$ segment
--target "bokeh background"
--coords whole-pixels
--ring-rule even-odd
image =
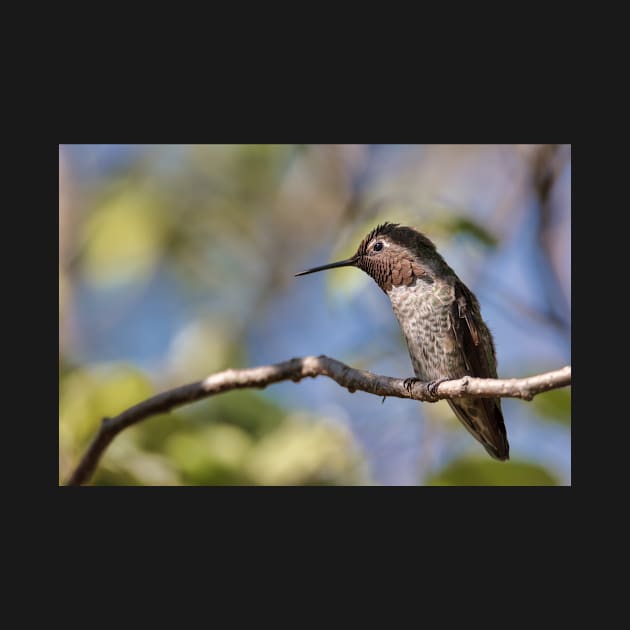
[[[66,480],[104,416],[111,416],[161,390],[198,380],[220,369],[273,363],[298,356],[326,354],[359,368],[402,378],[413,375],[408,353],[387,298],[371,279],[357,269],[342,269],[295,279],[296,272],[352,254],[361,238],[380,221],[409,224],[428,234],[451,266],[479,298],[484,318],[495,335],[501,378],[526,376],[570,364],[570,305],[571,145],[61,145],[59,151],[59,347],[60,353],[59,482]],[[349,392],[322,377],[220,395],[148,420],[119,434],[107,451],[91,483],[113,485],[267,484],[404,485],[571,485],[571,388],[545,393],[528,402],[504,398],[503,407],[511,448],[509,463],[494,463],[452,414],[445,401],[429,404]]]

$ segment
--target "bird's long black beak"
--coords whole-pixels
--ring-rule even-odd
[[[358,259],[355,255],[354,257],[344,260],[317,267],[295,274],[295,277],[300,276],[306,275],[312,273],[335,268],[347,266],[355,266]]]

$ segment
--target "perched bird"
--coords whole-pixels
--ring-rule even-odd
[[[497,365],[493,338],[482,318],[478,301],[437,251],[434,244],[424,235],[415,229],[385,222],[373,230],[362,240],[354,256],[349,259],[313,268],[295,275],[300,276],[328,269],[349,266],[357,266],[373,278],[389,298],[407,344],[416,378],[408,380],[429,382],[428,388],[432,393],[441,381],[461,378],[466,375],[483,378],[497,378]],[[509,460],[509,446],[499,398],[462,398],[448,399],[449,405],[457,417],[493,458],[500,460]]]

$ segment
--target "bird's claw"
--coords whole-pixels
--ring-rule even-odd
[[[429,382],[425,382],[424,384],[427,396],[430,401],[434,402],[438,400],[437,395],[437,389],[439,385],[443,382],[450,380],[449,378],[441,378]],[[418,382],[421,382],[420,379],[414,377],[412,378],[408,378],[403,381],[403,385],[407,391],[411,394],[413,385]]]
[[[411,393],[413,385],[417,382],[419,382],[419,379],[412,377],[413,378],[408,378],[404,380],[403,385],[406,390],[410,393]]]
[[[427,393],[432,399],[437,400],[437,389],[439,385],[443,382],[450,380],[449,378],[440,378],[426,383],[426,389]]]

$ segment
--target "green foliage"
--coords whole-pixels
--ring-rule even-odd
[[[140,370],[128,365],[105,364],[71,370],[66,372],[60,383],[60,398],[59,405],[61,446],[74,451],[84,446],[88,438],[96,432],[101,420],[107,416],[113,416],[154,393],[153,389],[147,377]]]
[[[151,420],[120,435],[113,443],[103,459],[94,479],[95,485],[232,485],[236,484],[291,485],[329,485],[362,483],[365,479],[360,457],[348,434],[320,418],[309,419],[294,416],[286,419],[258,440],[238,426],[219,422],[204,426],[181,426],[165,434],[156,453],[146,448],[147,441],[138,438],[139,431],[149,431]]]
[[[167,442],[165,451],[180,472],[183,484],[235,484],[252,482],[243,468],[252,445],[252,440],[244,431],[234,426],[223,424],[215,424],[192,434],[180,433],[171,435]]]
[[[566,425],[571,425],[571,387],[553,390],[537,395],[531,403],[542,418]]]
[[[285,419],[286,412],[271,400],[252,390],[240,390],[226,393],[209,401],[208,408],[219,421],[239,427],[245,431],[254,438],[258,439],[278,428]]]
[[[195,433],[212,425],[231,426],[243,432],[250,438],[257,440],[279,427],[285,419],[286,411],[257,392],[249,390],[237,390],[191,404],[169,413],[154,417],[138,426],[138,443],[144,448],[157,452],[162,451],[172,435],[183,433]]]
[[[151,273],[160,258],[167,227],[156,197],[142,190],[129,191],[125,188],[96,207],[84,225],[83,235],[84,243],[83,271],[87,280],[95,284],[112,284],[134,282],[141,280]]]
[[[179,409],[172,412],[154,416],[139,424],[134,429],[136,436],[136,442],[139,448],[155,453],[159,453],[164,452],[168,440],[174,435],[189,433],[195,430],[195,428]]]
[[[137,443],[137,436],[139,425],[123,431],[112,443],[103,457],[92,482],[96,485],[177,485],[181,483],[181,476],[172,462],[165,453],[151,453],[141,448]]]
[[[360,482],[362,477],[360,462],[349,435],[337,428],[326,424],[321,420],[314,422],[296,416],[264,438],[248,462],[248,472],[261,483],[268,485],[314,485],[355,484]]]
[[[361,483],[364,477],[360,458],[349,434],[320,418],[292,415],[258,392],[244,390],[230,392],[151,418],[122,432],[108,448],[93,479],[94,485],[162,485],[273,484],[290,485]],[[112,364],[64,371],[60,388],[60,483],[65,479],[95,433],[103,416],[113,416],[155,393],[145,375],[138,370],[125,365]]]
[[[477,222],[467,216],[459,215],[452,215],[445,219],[443,225],[444,229],[453,235],[458,235],[460,234],[472,237],[478,242],[489,248],[496,248],[498,244],[497,238],[491,233]]]
[[[446,467],[427,481],[427,485],[484,485],[507,486],[548,486],[557,485],[556,479],[543,467],[526,461],[512,460],[505,462],[499,462],[487,459],[482,459],[476,458],[463,458],[452,462]]]

